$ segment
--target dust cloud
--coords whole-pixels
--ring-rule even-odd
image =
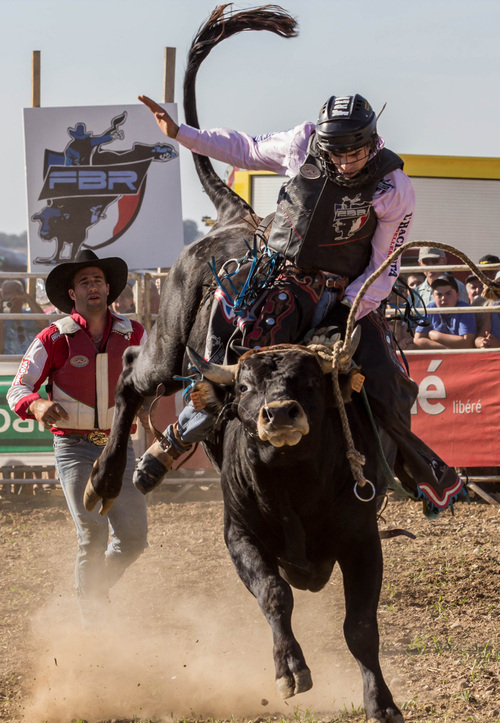
[[[56,597],[33,617],[30,647],[35,661],[32,673],[32,689],[22,712],[25,723],[63,723],[82,718],[92,723],[115,718],[185,718],[242,718],[275,715],[292,717],[297,710],[321,713],[361,705],[361,681],[359,672],[341,637],[343,605],[332,605],[333,591],[331,586],[318,595],[296,593],[294,628],[313,676],[314,688],[285,702],[275,694],[271,633],[254,599],[238,581],[229,561],[224,561],[231,583],[228,590],[221,589],[225,582],[213,578],[213,571],[206,581],[207,591],[201,596],[198,589],[189,594],[159,579],[155,585],[144,580],[144,568],[135,566],[113,590],[113,620],[106,625],[85,631],[81,629],[75,596]],[[144,566],[153,562],[144,556]],[[335,587],[340,591],[338,578]]]

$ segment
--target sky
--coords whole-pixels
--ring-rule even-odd
[[[330,95],[362,93],[377,112],[387,103],[377,128],[389,147],[398,153],[464,156],[500,157],[500,43],[500,0],[302,0],[283,0],[282,6],[299,21],[299,37],[287,40],[269,33],[243,33],[220,44],[203,64],[198,77],[198,110],[202,128],[224,126],[255,134],[287,129],[306,120],[316,120],[319,108]],[[181,102],[185,60],[193,35],[217,3],[212,0],[0,0],[3,35],[0,47],[0,136],[2,167],[0,186],[0,231],[17,234],[27,229],[24,142],[22,109],[31,105],[31,51],[41,50],[41,107],[133,104],[140,93],[162,101],[164,47],[176,47],[175,101]],[[190,152],[181,150],[181,171],[183,218],[195,220],[202,229],[201,217],[214,215],[214,208],[202,190],[194,171]],[[254,3],[234,3],[236,9],[251,7]],[[217,172],[224,173],[224,166],[216,164]]]

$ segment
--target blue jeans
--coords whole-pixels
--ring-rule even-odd
[[[311,329],[319,328],[322,321],[335,306],[337,302],[337,292],[335,289],[325,288],[315,310],[311,325]]]
[[[109,588],[117,582],[127,567],[137,559],[147,546],[147,514],[145,497],[132,484],[132,477],[135,466],[135,457],[131,439],[127,451],[127,463],[120,494],[106,515],[100,516],[97,506],[91,513],[85,509],[83,502],[84,491],[94,463],[104,449],[76,435],[54,435],[55,459],[57,474],[76,528],[78,543],[75,571],[77,595],[83,619],[93,614],[95,606],[106,601]]]
[[[194,408],[192,402],[188,402],[179,415],[177,422],[178,426],[178,434],[183,443],[188,444],[193,444],[203,442],[209,434],[215,423],[215,415],[210,413],[206,409],[196,410]],[[187,450],[181,447],[177,441],[174,432],[173,425],[169,425],[164,433],[174,448],[181,454]]]

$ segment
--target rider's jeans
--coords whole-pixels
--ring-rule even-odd
[[[135,456],[131,439],[127,451],[127,463],[120,494],[106,515],[100,516],[97,505],[91,513],[85,509],[83,502],[84,491],[94,463],[104,449],[76,435],[53,436],[57,474],[76,528],[78,543],[75,572],[77,595],[84,624],[91,621],[92,615],[99,614],[95,608],[106,601],[109,588],[118,581],[127,567],[137,559],[147,546],[147,522],[146,499],[133,485],[132,476],[135,465]]]
[[[311,325],[311,330],[320,327],[321,322],[334,307],[337,302],[337,292],[335,289],[325,288],[317,305],[315,311]]]
[[[194,444],[204,441],[214,424],[215,420],[215,416],[204,409],[196,411],[190,401],[183,409],[179,415],[177,422],[177,434],[184,444]],[[174,431],[173,425],[169,425],[164,433],[174,447],[180,453],[187,451],[178,445]]]

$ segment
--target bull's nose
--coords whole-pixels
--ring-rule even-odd
[[[293,424],[293,422],[299,418],[302,413],[301,406],[295,401],[289,401],[285,402],[281,402],[271,403],[261,408],[261,418],[263,423],[269,425],[282,425]]]

